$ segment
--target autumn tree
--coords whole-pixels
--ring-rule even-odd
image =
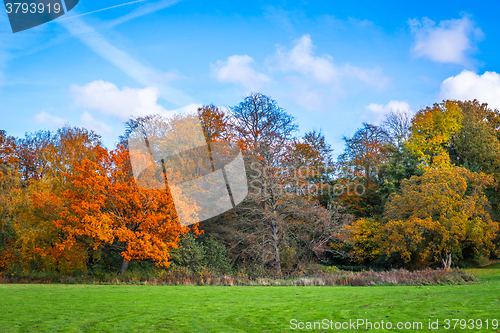
[[[364,123],[362,128],[357,131],[352,138],[343,137],[346,147],[344,153],[339,156],[339,165],[343,168],[342,172],[358,176],[363,179],[365,183],[376,182],[379,178],[379,166],[385,161],[387,152],[386,145],[390,143],[389,135],[383,128],[370,124]]]
[[[290,146],[283,162],[283,167],[295,181],[292,191],[298,195],[317,200],[326,208],[331,206],[332,196],[333,190],[331,184],[334,179],[335,165],[332,154],[333,150],[326,140],[325,136],[319,131],[314,130],[304,134],[304,136],[294,139]]]
[[[392,195],[385,208],[383,220],[379,236],[374,238],[380,242],[386,254],[400,256],[406,263],[430,262],[439,261],[444,268],[450,268],[453,258],[461,258],[467,253],[488,255],[490,251],[494,249],[494,240],[498,231],[498,224],[491,219],[489,203],[484,193],[485,188],[494,182],[493,176],[482,173],[476,173],[457,167],[442,169],[431,169],[420,177],[414,176],[407,180],[403,181],[400,193]]]
[[[282,275],[282,268],[289,272],[299,271],[301,263],[312,261],[324,261],[330,250],[329,244],[335,236],[340,224],[345,222],[342,214],[338,214],[337,209],[328,210],[319,204],[321,189],[319,185],[330,178],[333,167],[330,147],[321,133],[316,131],[308,132],[302,137],[293,137],[298,127],[293,118],[277,105],[275,101],[261,94],[252,94],[232,110],[232,127],[245,153],[250,190],[248,198],[236,213],[241,223],[240,231],[236,233],[240,243],[245,245],[237,255],[241,257],[250,258],[264,266],[270,264],[277,276]],[[328,206],[328,200],[323,205]]]
[[[439,104],[435,103],[433,107],[428,107],[418,112],[413,120],[411,133],[408,142],[408,148],[420,161],[423,169],[432,167],[439,168],[447,168],[451,167],[450,158],[448,150],[451,144],[452,139],[462,127],[463,114],[459,106],[455,103],[451,101],[445,101]]]
[[[7,135],[6,131],[0,129],[0,165],[11,164],[15,163],[17,160],[15,155],[16,147],[16,141],[14,137]]]
[[[448,148],[451,163],[455,165],[462,166],[471,171],[477,172],[481,172],[494,175],[497,182],[500,181],[500,142],[499,138],[500,116],[500,111],[489,109],[487,103],[480,104],[477,100],[464,102],[460,101],[454,101],[460,108],[462,112],[462,125],[460,129],[452,138]],[[500,213],[500,195],[496,187],[490,187],[486,192],[490,202],[494,208],[497,217]]]
[[[25,138],[17,141],[21,143],[16,146],[16,154],[21,161],[19,169],[23,186],[18,188],[12,202],[15,215],[11,222],[16,234],[16,242],[15,247],[22,259],[22,263],[29,268],[38,269],[58,270],[64,272],[70,272],[76,269],[85,270],[86,260],[65,259],[59,256],[59,260],[48,254],[55,250],[54,245],[66,236],[54,226],[54,222],[57,218],[53,209],[39,205],[41,198],[54,198],[56,202],[68,187],[67,177],[74,173],[74,163],[87,159],[95,159],[94,147],[101,145],[99,136],[92,132],[82,128],[63,127],[54,133],[46,132],[38,132],[34,134],[27,134]],[[77,248],[67,249],[66,254],[71,252],[77,257]],[[30,168],[29,161],[34,161],[34,165]]]
[[[351,255],[352,260],[358,263],[370,264],[378,259],[382,252],[382,247],[380,243],[381,224],[376,218],[361,218],[346,226],[347,241],[346,243],[352,246]]]
[[[140,188],[133,177],[128,152],[120,145],[115,151],[109,152],[101,147],[96,147],[96,160],[85,159],[75,163],[75,173],[68,176],[72,186],[64,192],[61,199],[52,198],[58,205],[58,213],[60,217],[55,223],[56,227],[63,231],[65,237],[55,245],[55,249],[63,252],[68,248],[79,247],[85,250],[118,251],[122,257],[121,275],[125,272],[131,260],[151,260],[161,266],[169,267],[170,249],[177,247],[181,235],[187,233],[189,228],[180,226],[171,196],[164,190],[154,190]],[[197,232],[196,225],[192,228]]]
[[[16,196],[21,186],[21,182],[16,169],[16,160],[15,155],[16,145],[15,138],[7,135],[5,131],[0,130],[0,271],[4,270],[17,260],[15,245],[16,236],[15,231],[12,225],[12,220],[15,216],[14,204]]]
[[[378,192],[379,182],[382,176],[381,165],[388,161],[389,156],[388,151],[388,147],[391,143],[390,137],[383,128],[373,125],[364,123],[362,128],[358,129],[352,138],[344,137],[346,146],[345,150],[338,158],[339,177],[338,182],[344,183],[345,190],[339,198],[340,203],[349,208],[350,212],[359,217],[364,216],[372,216],[380,213],[381,198]]]
[[[451,162],[457,165],[463,166],[473,171],[478,171],[497,175],[497,180],[500,173],[500,143],[497,136],[497,132],[499,124],[497,118],[500,118],[498,110],[493,111],[488,108],[486,104],[480,104],[477,100],[465,102],[455,102],[461,109],[463,118],[461,128],[453,137],[449,146],[449,153]]]
[[[287,147],[292,143],[294,133],[297,129],[294,118],[277,105],[276,101],[264,95],[253,93],[245,98],[243,102],[232,108],[232,123],[237,134],[240,144],[244,149],[249,167],[249,173],[251,192],[244,210],[248,218],[258,223],[254,227],[249,237],[260,240],[254,245],[258,246],[263,263],[271,262],[277,275],[281,275],[281,268],[280,247],[286,227],[286,219],[289,212],[285,207],[287,203],[283,191],[284,186],[283,181],[286,176],[280,173],[281,163],[287,151]]]
[[[84,158],[91,158],[89,153],[93,146],[100,144],[100,138],[93,133],[81,128],[64,127],[55,133],[44,131],[28,134],[24,138],[16,140],[0,134],[2,161],[7,155],[8,164],[3,163],[0,167],[2,171],[2,215],[7,216],[3,221],[7,223],[11,237],[9,245],[11,251],[16,252],[18,262],[26,268],[35,269],[51,269],[63,271],[71,271],[78,265],[83,267],[86,263],[79,261],[60,263],[43,254],[52,248],[54,243],[62,237],[61,233],[53,224],[54,219],[51,210],[36,208],[36,196],[49,195],[60,196],[65,189],[65,173],[71,173],[73,163]]]
[[[13,220],[15,217],[15,208],[16,196],[20,190],[20,179],[14,169],[0,165],[0,272],[7,268],[19,259],[17,255],[15,246],[16,240],[16,232],[13,225]]]
[[[210,105],[199,108],[197,114],[199,118],[205,135],[208,143],[220,141],[224,141],[229,142],[234,140],[234,132],[231,123],[230,115],[226,112],[216,106],[212,105]]]
[[[423,174],[419,157],[409,148],[408,141],[411,133],[412,121],[414,116],[409,110],[392,110],[386,114],[384,121],[382,122],[382,126],[391,139],[392,143],[386,146],[387,159],[380,167],[382,176],[379,182],[379,191],[382,201],[382,206],[385,204],[390,194],[399,191],[402,181],[409,178],[414,175],[419,176]]]
[[[16,156],[19,162],[19,170],[24,181],[36,181],[42,179],[45,175],[45,173],[50,164],[44,157],[47,148],[53,143],[54,135],[49,131],[38,131],[34,133],[27,133],[24,138],[17,139],[17,143]]]
[[[250,190],[248,197],[242,204],[220,216],[203,224],[203,228],[207,234],[221,240],[229,246],[229,253],[234,261],[246,266],[251,265],[257,273],[269,266],[278,277],[282,274],[282,269],[289,271],[297,269],[298,262],[323,257],[328,247],[328,238],[333,234],[328,230],[333,229],[332,213],[310,200],[316,199],[318,192],[317,188],[310,192],[307,186],[315,184],[321,176],[328,172],[331,149],[320,132],[311,132],[300,138],[294,137],[297,127],[292,117],[277,105],[276,101],[262,94],[251,94],[229,112],[221,110],[213,106],[205,106],[198,111],[208,141],[229,141],[236,142],[244,153]]]

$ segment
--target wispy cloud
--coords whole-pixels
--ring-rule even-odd
[[[292,17],[294,16],[292,12],[276,6],[270,5],[264,7],[264,17],[268,20],[274,23],[278,26],[287,31],[293,31],[293,26]]]
[[[72,19],[72,18],[84,16],[89,15],[96,13],[113,9],[120,7],[126,6],[143,2],[148,1],[146,0],[134,0],[136,1],[132,1],[125,3],[108,7],[103,8],[89,12],[83,13],[78,13],[75,15],[65,16],[64,18],[60,18],[59,21],[63,20]]]
[[[119,49],[106,40],[101,33],[97,32],[95,28],[88,25],[83,19],[78,16],[91,14],[102,10],[80,14],[76,8],[68,14],[47,24],[37,27],[35,33],[25,32],[15,35],[11,33],[11,29],[7,19],[0,19],[0,31],[6,33],[0,34],[0,87],[6,84],[3,75],[3,71],[6,64],[11,59],[39,52],[57,45],[65,41],[72,36],[79,38],[96,53],[120,69],[139,83],[145,86],[156,86],[160,92],[160,97],[178,106],[185,105],[193,102],[193,99],[181,91],[167,85],[165,80],[158,80],[162,75],[161,71],[156,71],[142,64],[128,55],[125,51]],[[97,20],[95,24],[100,32],[142,16],[150,14],[169,7],[184,0],[167,0],[153,1],[144,0],[137,3],[146,2],[129,13],[115,19],[102,22]],[[67,29],[67,33],[60,32],[54,36],[48,27],[52,24],[59,24]],[[104,10],[112,9],[118,6],[112,6]]]
[[[135,9],[129,13],[113,20],[109,21],[107,24],[108,27],[113,27],[139,17],[154,13],[156,12],[174,5],[184,0],[160,0],[162,1],[149,2]]]
[[[278,47],[274,62],[275,64],[274,69],[286,72],[297,72],[314,79],[322,83],[329,83],[339,78],[340,71],[333,63],[332,57],[328,55],[320,56],[314,56],[314,47],[310,35],[305,35],[295,41],[294,46],[290,51],[282,47]]]
[[[41,42],[40,37],[42,34],[49,38],[53,33],[46,28],[52,24],[62,24],[66,20],[72,20],[84,15],[90,15],[105,10],[110,10],[125,5],[148,2],[143,5],[138,7],[129,13],[115,19],[104,21],[94,20],[96,28],[100,31],[104,31],[120,24],[125,23],[133,19],[156,12],[162,9],[166,8],[184,0],[163,0],[154,2],[146,0],[136,1],[105,8],[88,13],[79,13],[77,8],[66,15],[44,25],[37,27],[35,31],[31,30],[23,32],[22,38],[20,34],[14,35],[10,32],[11,30],[8,20],[0,20],[0,31],[5,33],[0,35],[0,49],[6,50],[10,48],[4,46],[3,39],[8,39],[15,40],[15,46],[10,47],[15,51],[15,56],[23,56],[41,51],[57,45],[65,41],[72,36],[71,31],[64,32],[60,30],[54,38],[50,38],[45,42]],[[36,44],[25,47],[26,41],[32,39],[31,32],[36,36]]]
[[[275,56],[271,58],[269,62],[274,70],[291,73],[299,73],[322,84],[339,82],[344,78],[359,80],[373,86],[384,88],[387,84],[390,78],[385,77],[380,68],[371,69],[354,66],[349,64],[339,65],[335,64],[332,57],[329,55],[316,56],[314,51],[315,47],[309,34],[305,35],[295,41],[292,49],[288,50],[280,46]]]
[[[116,47],[109,42],[98,32],[92,27],[87,24],[78,16],[71,20],[61,21],[60,23],[69,30],[72,35],[78,38],[92,50],[103,58],[111,63],[142,85],[148,87],[157,87],[161,97],[175,105],[179,106],[192,103],[193,99],[180,90],[167,85],[156,85],[156,78],[159,76],[158,72],[144,65],[130,56],[125,52]]]
[[[380,124],[383,119],[388,112],[393,111],[412,111],[410,105],[405,101],[392,100],[385,105],[372,103],[364,108],[369,112],[362,114],[362,119],[376,125]]]
[[[229,57],[224,61],[218,60],[215,65],[212,65],[212,75],[220,82],[226,82],[240,84],[250,91],[258,91],[265,84],[271,81],[269,77],[264,74],[259,73],[252,68],[254,61],[249,55],[234,55]]]
[[[111,135],[113,131],[111,127],[100,121],[96,119],[87,111],[85,111],[85,112],[81,114],[80,118],[86,128],[88,128],[92,130],[100,135],[107,136]]]
[[[56,129],[66,124],[67,122],[66,120],[61,118],[57,116],[51,115],[44,110],[34,116],[33,121],[38,124],[43,124],[47,125],[50,129]]]
[[[411,51],[414,56],[425,58],[436,62],[457,64],[465,66],[470,66],[471,62],[467,55],[477,50],[477,43],[483,39],[484,35],[481,29],[477,27],[473,21],[466,16],[460,19],[456,19],[441,21],[438,25],[433,21],[425,17],[421,20],[413,19],[408,21],[412,34],[414,35],[415,41]]]
[[[100,121],[96,119],[88,112],[84,111],[80,117],[81,125],[85,126],[85,127],[94,131],[100,135],[107,136],[111,135],[113,131],[111,127]],[[37,124],[45,125],[49,130],[56,130],[64,126],[69,125],[69,122],[66,120],[57,116],[50,114],[44,110],[34,116],[33,121]]]

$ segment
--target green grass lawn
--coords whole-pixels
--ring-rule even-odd
[[[439,320],[440,325],[436,332],[500,332],[500,327],[492,329],[491,324],[493,319],[500,320],[500,263],[472,271],[480,276],[482,284],[462,286],[404,287],[253,287],[145,286],[63,285],[0,285],[0,332],[299,332],[350,332],[359,330],[320,329],[312,330],[292,329],[290,321],[312,322],[326,319],[341,322],[360,319],[376,322],[389,321],[394,325],[399,322],[423,322],[423,331],[428,331],[429,318],[432,322]],[[461,329],[458,324],[455,329],[444,329],[445,319],[482,320],[483,329]],[[394,326],[392,330],[372,329],[371,332],[406,332],[414,330],[398,329]],[[490,327],[485,329],[487,319]]]

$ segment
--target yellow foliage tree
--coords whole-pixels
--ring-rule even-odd
[[[376,219],[370,218],[361,218],[346,227],[348,238],[353,247],[353,254],[354,258],[357,262],[372,261],[379,257],[381,253],[381,246],[379,242],[379,237],[381,225]]]
[[[459,106],[454,101],[445,101],[432,107],[428,107],[418,112],[413,120],[410,137],[408,141],[408,147],[420,160],[423,164],[423,169],[434,168],[451,168],[450,158],[446,148],[450,143],[452,136],[460,130],[462,121],[462,112]]]
[[[385,209],[383,222],[378,239],[387,255],[399,255],[407,262],[414,261],[441,262],[444,268],[450,268],[453,255],[461,255],[465,248],[476,254],[488,254],[494,247],[494,240],[499,227],[498,223],[493,221],[490,215],[490,208],[488,200],[484,193],[485,188],[495,182],[493,176],[482,173],[475,173],[460,167],[448,169],[431,169],[420,177],[414,176],[402,182],[401,192],[390,197]]]

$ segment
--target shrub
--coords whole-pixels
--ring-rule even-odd
[[[227,274],[231,272],[232,268],[230,262],[228,258],[226,247],[213,238],[209,236],[203,243],[204,248],[205,256],[203,260],[204,266],[211,270],[211,271],[216,272],[219,274]]]
[[[335,266],[331,266],[327,267],[325,271],[326,273],[331,274],[338,272],[340,270]]]

